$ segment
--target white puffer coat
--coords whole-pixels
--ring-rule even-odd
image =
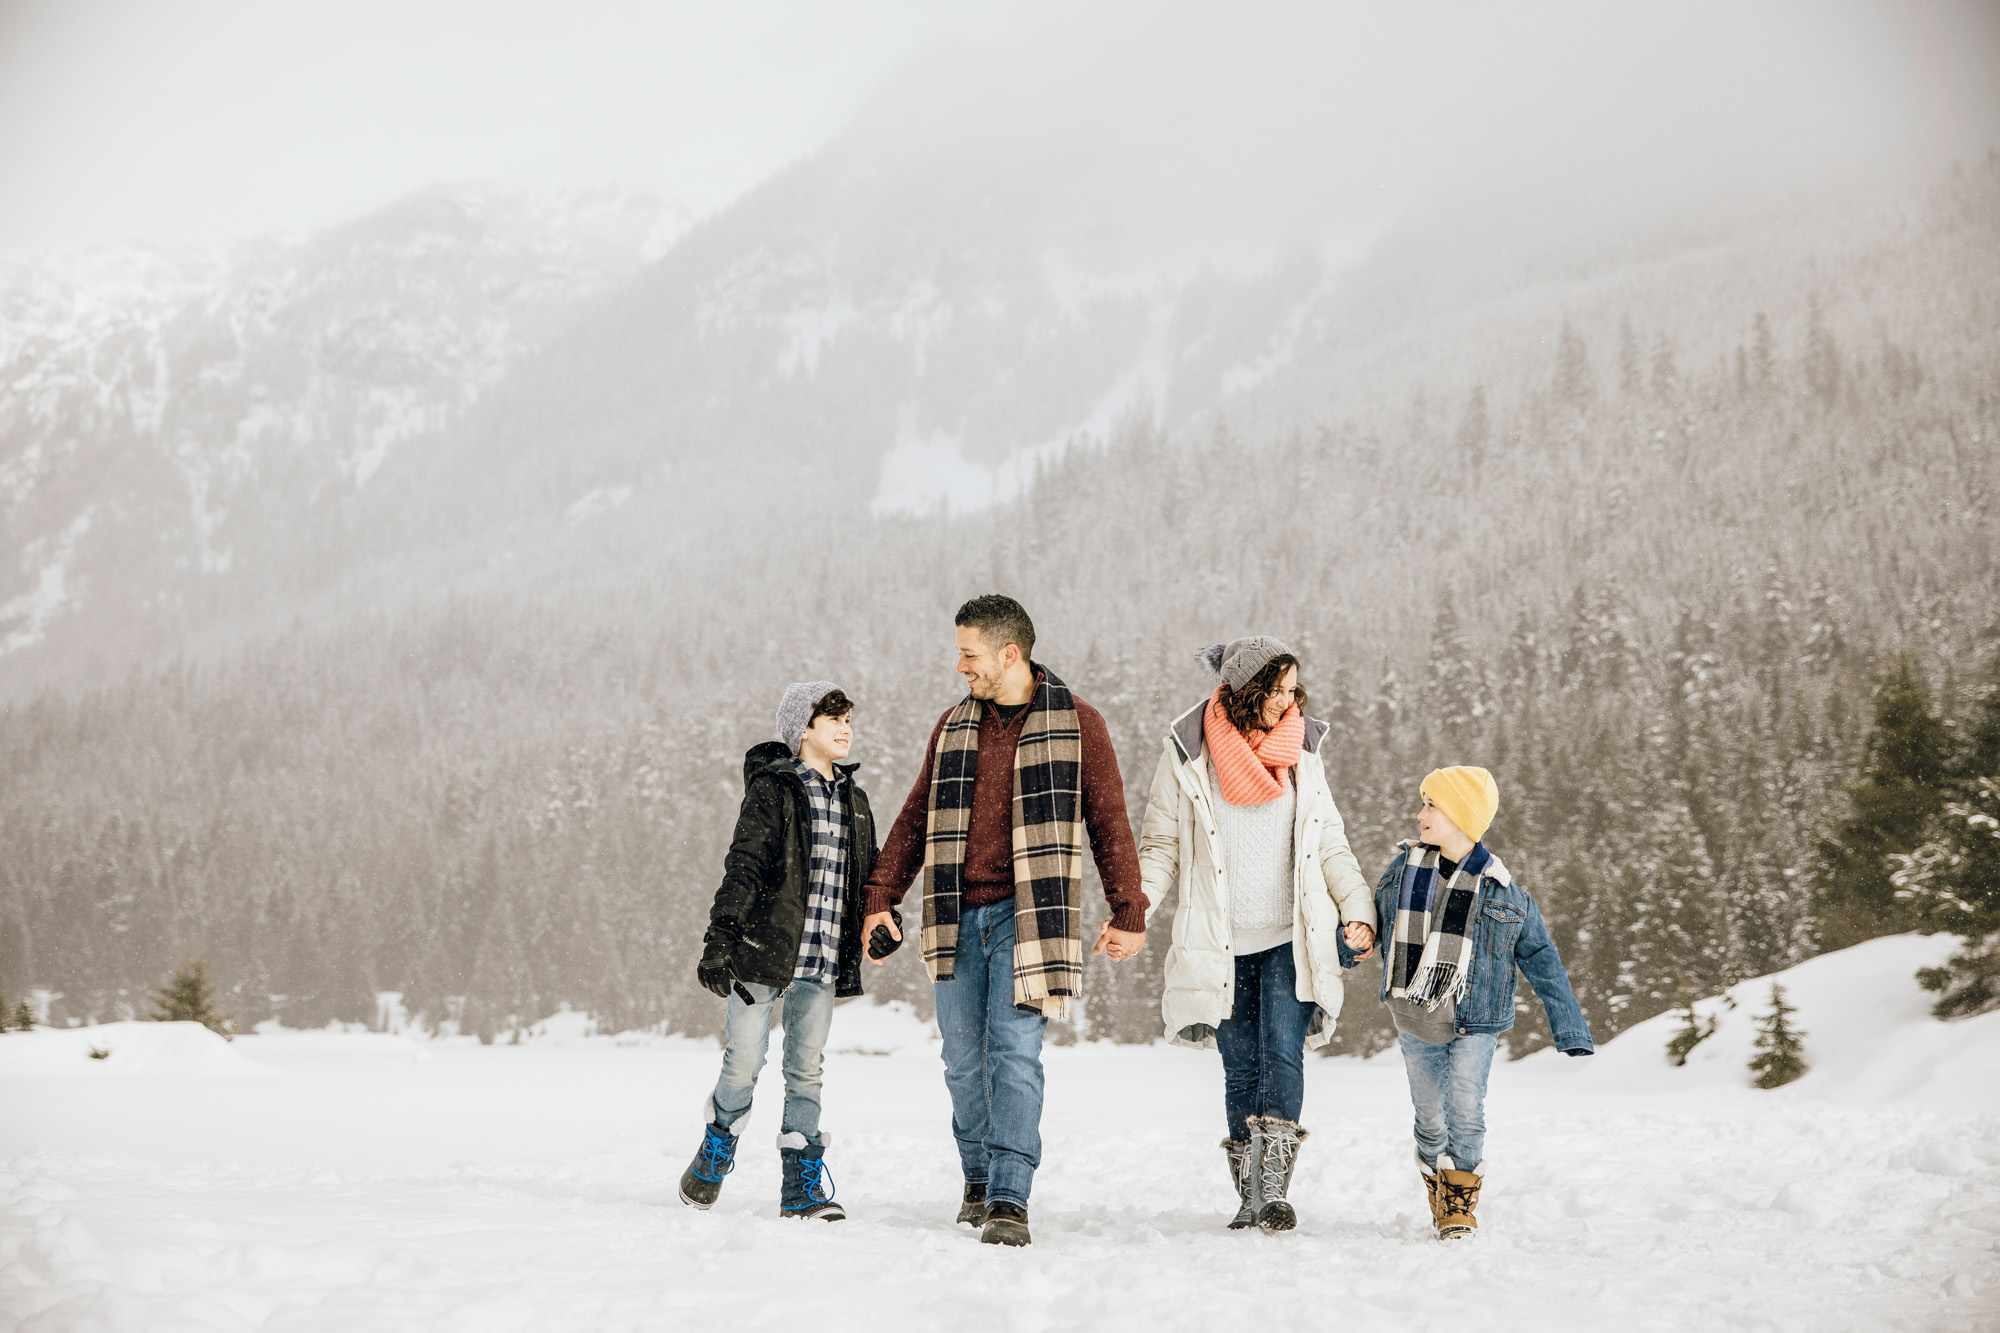
[[[1236,954],[1232,951],[1229,888],[1218,854],[1214,807],[1220,797],[1207,782],[1203,733],[1204,701],[1173,722],[1152,784],[1139,842],[1142,883],[1150,902],[1157,905],[1177,886],[1180,894],[1166,964],[1162,1008],[1167,1036],[1176,1045],[1214,1049],[1215,1027],[1232,1015]],[[1293,839],[1295,917],[1292,947],[1297,978],[1296,997],[1318,1005],[1305,1045],[1312,1050],[1330,1039],[1342,1002],[1342,969],[1336,940],[1345,921],[1377,926],[1373,895],[1345,838],[1343,821],[1328,788],[1318,749],[1327,732],[1326,724],[1307,717],[1301,761],[1293,773],[1298,796]]]

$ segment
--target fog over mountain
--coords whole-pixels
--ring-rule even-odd
[[[849,684],[878,808],[900,795],[930,722],[950,700],[948,615],[966,595],[999,588],[1036,614],[1047,655],[1111,721],[1136,817],[1163,722],[1206,688],[1190,656],[1212,638],[1265,630],[1298,644],[1338,742],[1328,766],[1364,863],[1399,837],[1408,782],[1446,751],[1490,754],[1519,796],[1507,859],[1542,895],[1593,1019],[1616,1027],[1816,950],[1817,843],[1864,745],[1871,681],[1896,651],[1914,652],[1943,710],[1968,708],[1996,622],[1995,430],[2000,430],[2000,24],[1984,6],[1292,8],[1038,6],[913,58],[826,144],[699,221],[657,192],[443,185],[311,236],[15,255],[0,272],[0,699],[0,977],[106,1016],[181,950],[207,952],[247,1013],[361,1018],[378,990],[487,1034],[561,1000],[642,1023],[701,1027],[691,957],[750,745],[788,678]],[[1092,977],[1099,1033],[1144,1037],[1157,972]],[[1614,901],[1589,872],[1604,838],[1641,847],[1645,866]],[[1645,922],[1691,916],[1703,927],[1660,946]]]

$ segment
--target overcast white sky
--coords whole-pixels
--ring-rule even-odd
[[[1089,206],[1230,236],[1263,222],[1293,232],[1308,218],[1337,233],[1436,193],[1484,187],[1573,196],[1714,191],[1896,166],[1927,173],[1954,154],[1980,153],[2000,135],[2000,0],[1697,0],[1339,5],[1246,0],[1224,5],[1177,0],[841,0],[837,3],[460,0],[0,0],[0,248],[123,238],[172,239],[328,225],[436,180],[643,184],[706,214],[835,135],[859,113],[871,151],[971,152],[1048,171],[1051,188],[1090,190]]]
[[[632,183],[658,189],[704,214],[836,132],[886,74],[939,34],[982,30],[999,0],[841,0],[841,4],[727,0],[544,0],[0,0],[0,248],[135,238],[165,240],[328,225],[434,181],[482,178],[536,184]]]

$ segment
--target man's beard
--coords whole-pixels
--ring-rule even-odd
[[[984,701],[990,701],[996,697],[999,683],[997,678],[974,677],[968,681],[968,692],[973,699]]]

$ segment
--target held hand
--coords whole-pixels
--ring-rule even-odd
[[[1092,949],[1092,955],[1107,954],[1112,961],[1121,961],[1134,956],[1143,949],[1145,937],[1145,931],[1126,931],[1116,929],[1106,920]]]
[[[877,927],[886,928],[892,938],[899,941],[903,938],[891,912],[886,911],[866,916],[862,924],[862,937],[864,941],[870,938]],[[881,958],[871,957],[864,946],[863,959],[878,967],[885,965],[886,955]]]
[[[1349,922],[1344,928],[1344,940],[1348,947],[1355,952],[1360,960],[1372,956],[1374,943],[1374,930],[1365,923],[1359,922]]]

